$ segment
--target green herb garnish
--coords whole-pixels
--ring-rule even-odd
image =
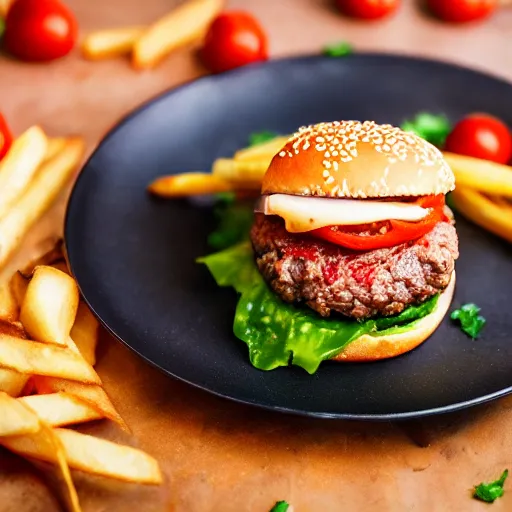
[[[235,202],[234,194],[230,193],[221,194],[217,195],[217,205],[213,211],[219,222],[217,229],[208,236],[208,244],[214,249],[221,250],[248,239],[251,226],[254,217],[252,208],[248,207],[246,203],[239,203]]]
[[[278,501],[271,510],[270,512],[287,512],[289,508],[289,504],[285,501]]]
[[[269,141],[277,137],[278,133],[268,130],[257,132],[252,133],[249,137],[249,145],[252,146],[258,145]]]
[[[443,147],[447,137],[452,130],[452,126],[448,119],[443,115],[437,115],[425,112],[421,112],[413,119],[404,121],[401,126],[401,129],[408,132],[412,132],[438,147]]]
[[[353,48],[351,44],[345,41],[341,41],[325,46],[321,52],[326,56],[336,58],[343,57],[349,55],[353,53]]]
[[[458,320],[460,323],[461,329],[473,339],[476,339],[486,322],[485,318],[477,313],[480,313],[480,308],[474,304],[470,303],[464,305],[459,309],[454,310],[451,314],[451,320]]]
[[[233,329],[235,335],[247,344],[251,363],[257,368],[263,370],[270,370],[291,364],[301,367],[311,374],[315,373],[321,362],[337,355],[347,344],[365,334],[374,336],[404,332],[412,328],[417,320],[431,313],[437,305],[438,295],[418,306],[411,306],[398,315],[391,317],[385,317],[359,322],[338,317],[326,319],[319,316],[312,310],[284,303],[267,285],[256,267],[252,247],[248,241],[197,260],[206,265],[219,286],[232,286],[240,295],[235,314]]]
[[[475,487],[473,497],[480,500],[490,503],[492,503],[498,498],[502,497],[504,493],[504,489],[503,489],[505,481],[508,476],[508,469],[506,469],[498,480],[490,483],[482,483]]]
[[[5,31],[5,20],[1,18],[0,19],[0,39],[1,39]]]

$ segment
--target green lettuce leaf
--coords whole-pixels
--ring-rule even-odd
[[[251,133],[249,137],[249,146],[253,146],[257,145],[262,144],[271,140],[272,140],[278,136],[278,133],[273,131],[267,130],[263,130],[265,131],[255,132]]]
[[[208,244],[214,249],[221,250],[248,239],[250,230],[254,217],[252,204],[250,208],[246,203],[235,202],[234,197],[227,195],[217,196],[217,204],[214,210],[214,214],[218,220],[218,227],[208,236]]]
[[[270,512],[287,512],[289,509],[289,504],[285,501],[278,501],[271,510]]]
[[[432,312],[437,303],[437,296],[418,306],[408,308],[397,316],[369,320],[361,322],[338,318],[323,318],[308,308],[301,308],[283,302],[269,289],[259,272],[254,262],[254,255],[249,242],[245,242],[217,253],[197,259],[206,265],[219,286],[232,286],[241,295],[236,309],[233,329],[236,336],[247,344],[251,363],[257,368],[263,370],[270,370],[291,364],[301,367],[311,374],[315,373],[321,362],[337,355],[346,345],[364,334],[378,335],[380,333],[392,334],[410,329],[416,321]]]

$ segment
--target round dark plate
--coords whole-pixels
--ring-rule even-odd
[[[435,334],[415,351],[392,360],[368,364],[323,363],[314,377],[295,367],[263,372],[250,366],[246,346],[231,333],[237,294],[232,290],[218,288],[204,266],[194,263],[195,258],[210,252],[205,239],[214,226],[211,208],[186,201],[164,201],[150,197],[144,189],[158,175],[208,169],[215,158],[229,155],[246,144],[250,132],[269,129],[288,134],[303,124],[342,119],[369,119],[396,124],[422,110],[444,113],[454,120],[472,111],[484,111],[499,116],[512,126],[512,85],[473,71],[438,62],[394,56],[360,54],[341,59],[331,59],[318,56],[276,61],[222,75],[206,77],[160,96],[127,117],[107,136],[81,172],[69,205],[65,233],[70,264],[87,301],[104,326],[139,355],[168,374],[223,397],[276,410],[316,416],[367,419],[396,419],[452,411],[512,392],[512,316],[510,312],[512,273],[512,250],[503,241],[458,218],[461,256],[457,264],[457,287],[453,306],[475,301],[488,321],[481,338],[473,342],[446,318]]]

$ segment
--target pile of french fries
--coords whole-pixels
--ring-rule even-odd
[[[92,60],[106,59],[131,54],[133,66],[137,69],[146,69],[153,68],[168,55],[177,49],[203,39],[210,24],[223,8],[224,0],[188,0],[158,20],[150,26],[136,26],[97,31],[90,34],[85,38],[82,44],[82,51],[85,58]]]
[[[445,152],[444,157],[454,172],[457,186],[452,195],[456,209],[473,222],[512,243],[512,167],[461,155]],[[173,198],[232,191],[259,191],[265,173],[274,155],[279,153],[290,137],[280,136],[265,143],[239,150],[230,158],[220,158],[214,162],[211,173],[194,172],[161,177],[152,182],[148,187],[149,192],[161,197]]]
[[[83,434],[65,427],[103,418],[111,420],[127,431],[127,426],[108,397],[94,368],[99,325],[86,305],[81,300],[76,282],[69,274],[60,243],[53,250],[18,271],[10,278],[0,283],[0,445],[27,458],[50,462],[58,467],[66,484],[66,503],[73,512],[81,511],[70,468],[125,481],[159,485],[162,479],[157,461],[142,451]],[[54,202],[73,176],[83,158],[85,143],[80,137],[49,139],[40,127],[34,125],[17,138],[0,164],[0,268],[4,268],[19,249],[27,232]]]

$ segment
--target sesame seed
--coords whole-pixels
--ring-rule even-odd
[[[286,156],[286,152],[285,151],[281,151],[279,154],[280,157],[284,157]]]
[[[329,185],[335,181],[334,178],[335,177],[330,176],[326,181],[325,183],[328,185]]]
[[[324,170],[323,172],[323,176],[324,178],[328,178],[330,176],[330,172],[328,170]]]

